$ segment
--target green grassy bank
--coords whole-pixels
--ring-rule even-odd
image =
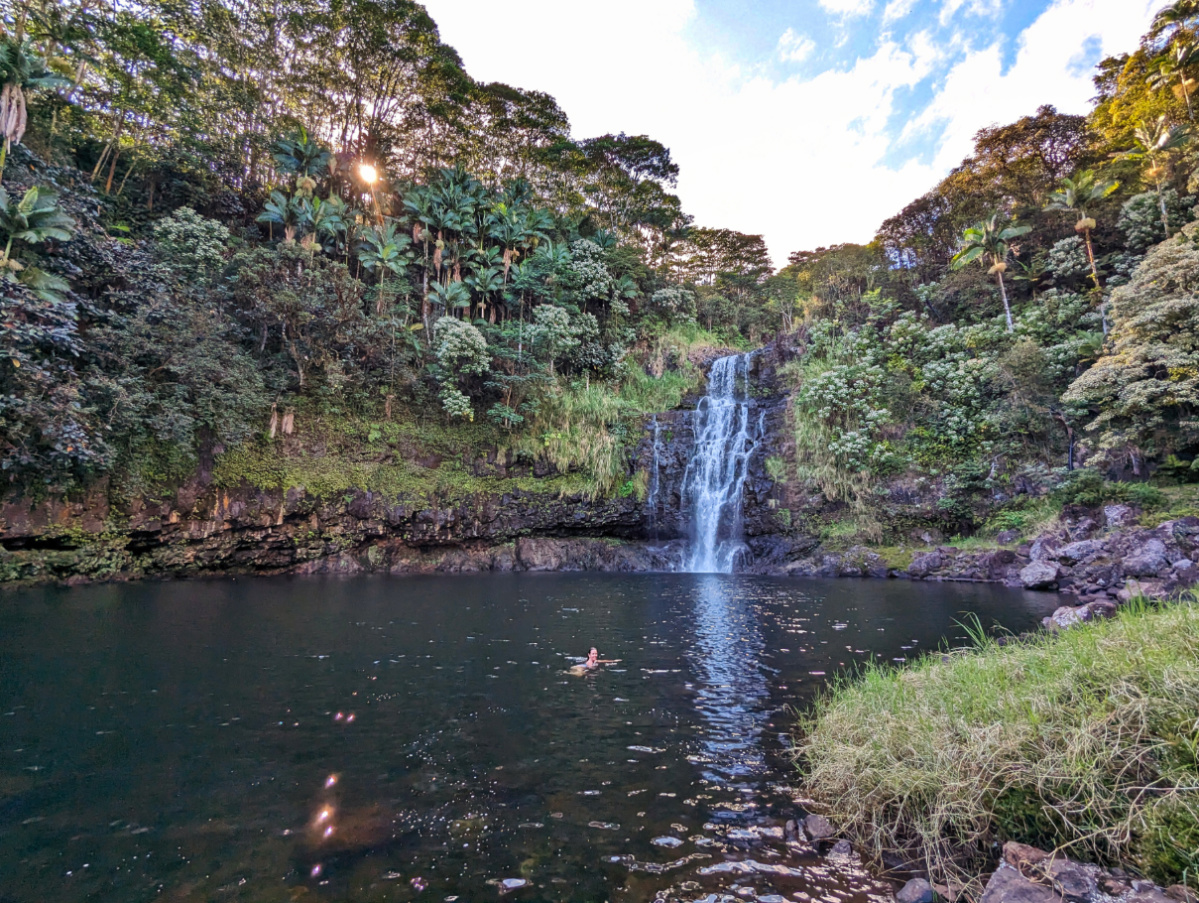
[[[933,877],[966,880],[995,862],[996,844],[1012,839],[1135,870],[1162,883],[1195,883],[1199,868],[1199,604],[1192,598],[1164,608],[1132,604],[1115,618],[1060,634],[1005,645],[981,638],[977,648],[927,657],[902,671],[878,665],[835,687],[802,722],[797,745],[805,794],[876,856],[896,852],[925,861]]]

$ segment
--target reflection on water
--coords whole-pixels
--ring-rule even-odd
[[[863,903],[886,894],[853,860],[785,842],[782,825],[797,814],[786,748],[787,708],[802,705],[834,672],[872,655],[901,660],[956,634],[963,610],[1019,630],[1036,622],[1053,599],[986,587],[849,581],[825,582],[702,575],[508,575],[500,577],[326,581],[288,579],[33,590],[7,593],[0,602],[0,897],[5,903],[179,900],[279,901],[408,900],[738,900]],[[620,664],[577,678],[566,669],[592,645]]]
[[[689,657],[697,678],[696,707],[705,722],[698,731],[705,755],[696,757],[706,781],[738,789],[749,789],[746,778],[761,778],[768,767],[760,739],[770,713],[769,688],[762,662],[764,643],[758,620],[758,609],[750,599],[737,592],[737,578],[703,574],[696,578],[694,608],[695,638]]]

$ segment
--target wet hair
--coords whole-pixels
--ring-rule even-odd
[[[596,647],[595,648],[594,646],[589,649],[589,653],[588,653],[590,656],[590,653],[595,652],[598,656],[598,651]]]

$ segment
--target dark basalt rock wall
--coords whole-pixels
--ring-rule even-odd
[[[231,573],[355,573],[365,571],[408,573],[495,570],[671,570],[682,558],[690,520],[682,510],[681,485],[693,443],[693,410],[676,410],[649,418],[629,466],[630,474],[654,468],[653,421],[660,427],[657,449],[658,491],[652,500],[624,497],[598,499],[533,491],[479,494],[450,502],[403,502],[362,490],[334,498],[317,498],[301,490],[267,491],[249,485],[222,489],[212,485],[209,465],[167,500],[140,499],[122,508],[111,505],[104,485],[76,499],[12,500],[0,506],[0,581],[82,581]],[[765,414],[764,437],[752,461],[745,491],[745,530],[751,545],[777,556],[794,545],[780,537],[779,497],[765,461],[787,453],[777,443],[786,430],[786,396],[777,372],[792,351],[774,344],[755,354],[752,374],[761,411]],[[490,473],[496,462],[481,461],[479,466]]]

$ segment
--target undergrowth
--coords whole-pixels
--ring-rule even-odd
[[[1134,869],[1166,885],[1199,873],[1199,607],[1191,597],[1183,603],[1158,609],[1145,603],[1126,606],[1116,618],[1054,636],[1048,634],[1004,645],[978,635],[979,647],[924,658],[902,671],[878,663],[835,685],[800,723],[797,747],[804,792],[878,858],[890,851],[924,860],[933,876],[967,882],[993,862],[997,844],[1012,839]]]

